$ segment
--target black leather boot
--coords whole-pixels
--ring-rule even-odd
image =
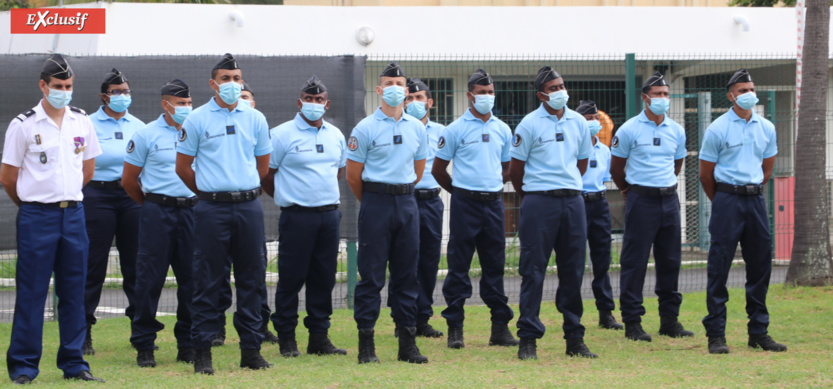
[[[661,317],[661,326],[659,330],[659,334],[664,336],[668,336],[674,338],[693,337],[694,333],[690,331],[685,330],[683,326],[677,319],[677,317],[672,317]]]
[[[402,361],[406,361],[410,363],[428,363],[428,358],[421,354],[415,342],[416,331],[416,327],[400,327],[399,338],[398,360]]]
[[[267,362],[261,355],[260,350],[254,349],[241,349],[241,357],[240,368],[247,368],[257,370],[269,368],[273,366],[273,364]]]
[[[370,328],[371,329],[359,329],[359,343],[358,362],[359,364],[368,363],[379,363],[379,360],[376,356],[375,352],[374,333],[374,329]]]
[[[489,342],[489,346],[515,346],[519,345],[519,341],[513,337],[509,329],[507,324],[499,324],[492,322],[491,329],[491,334]]]
[[[196,356],[194,366],[195,373],[200,374],[214,375],[212,363],[212,358],[211,349],[210,348],[206,349],[196,349]]]
[[[464,340],[463,335],[463,327],[449,327],[449,335],[447,341],[447,347],[454,349],[460,349],[465,348]]]
[[[598,358],[597,354],[590,352],[590,351],[583,341],[583,338],[576,338],[572,339],[566,339],[566,355],[573,357]]]
[[[346,355],[347,351],[344,349],[336,348],[329,339],[327,333],[310,333],[307,352],[308,354],[323,355]]]
[[[537,359],[537,351],[536,338],[520,338],[519,345],[518,358],[522,360],[533,360]]]

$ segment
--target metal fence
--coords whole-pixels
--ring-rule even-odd
[[[703,134],[710,123],[730,108],[725,85],[732,73],[742,67],[748,68],[755,80],[759,103],[755,111],[776,124],[779,154],[776,159],[774,178],[766,187],[765,195],[769,210],[776,265],[788,264],[792,246],[792,227],[795,120],[795,60],[779,54],[688,56],[683,55],[643,56],[636,54],[622,55],[570,56],[547,55],[424,57],[397,55],[370,57],[364,64],[364,99],[356,99],[357,108],[369,115],[381,102],[375,91],[378,76],[390,60],[398,60],[409,77],[420,77],[431,89],[435,103],[429,112],[431,120],[448,125],[468,107],[466,82],[470,74],[478,68],[487,70],[495,80],[496,96],[495,115],[514,128],[524,116],[540,104],[535,96],[533,84],[537,69],[549,64],[563,76],[570,96],[569,107],[575,108],[580,100],[593,99],[608,118],[599,137],[608,144],[619,125],[642,110],[641,87],[643,80],[656,70],[662,71],[671,85],[671,108],[667,114],[685,128],[688,154],[678,180],[682,222],[683,268],[680,277],[680,292],[704,290],[706,283],[705,263],[709,246],[708,221],[711,216],[711,205],[699,185],[699,149]],[[517,231],[519,204],[510,185],[506,185],[504,197],[506,208],[506,291],[512,303],[519,299],[520,278],[518,274],[519,246]],[[338,280],[333,296],[337,307],[349,307],[355,259],[355,235],[346,232],[355,230],[356,202],[348,202],[342,206],[347,225],[339,259]],[[103,317],[122,315],[127,300],[119,288],[121,276],[115,249],[111,254],[107,285],[97,315]],[[610,277],[617,297],[624,204],[619,193],[611,183],[607,192],[613,220],[613,245]],[[15,255],[13,250],[0,253],[0,321],[9,321],[13,312]],[[277,277],[277,241],[270,241],[267,279],[271,306]],[[176,300],[171,288],[163,292],[160,313],[175,313]],[[736,255],[738,262],[729,280],[730,286],[743,286],[745,282],[739,248]],[[272,127],[292,118],[291,109],[275,116],[265,111]],[[545,285],[545,300],[553,301],[558,280],[549,276]],[[645,298],[653,297],[653,272],[649,271],[645,286]],[[449,193],[442,193],[446,205],[444,243],[448,238]],[[774,268],[772,282],[783,282],[786,267]],[[583,282],[583,295],[592,299],[589,270]],[[435,292],[435,308],[444,308],[440,281]],[[271,109],[275,106],[257,96],[258,108]],[[266,218],[267,227],[277,225],[276,214],[270,213]],[[272,88],[268,75],[259,75],[264,84],[259,89]],[[475,254],[471,277],[479,277],[478,261]],[[286,61],[286,57],[260,57],[260,61]],[[439,277],[443,279],[446,262],[444,248]],[[345,133],[349,133],[355,123],[339,123]],[[477,282],[472,282],[476,292],[470,303],[481,303],[477,294]],[[293,90],[276,90],[279,95],[297,93]],[[556,273],[554,257],[550,261],[550,273]],[[165,64],[165,58],[154,57],[160,66]],[[833,178],[833,171],[828,167],[828,179]],[[332,75],[338,75],[338,69],[330,69]],[[7,123],[13,116],[0,118]]]

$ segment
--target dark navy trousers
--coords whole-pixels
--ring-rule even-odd
[[[593,272],[592,290],[594,295],[596,306],[599,311],[613,311],[615,307],[610,279],[608,273],[611,261],[611,217],[608,202],[605,197],[600,200],[590,201],[585,200],[585,208],[587,224],[587,238],[590,250],[590,256]]]
[[[211,348],[211,337],[220,331],[222,323],[218,315],[223,284],[230,276],[230,270],[233,265],[237,298],[237,307],[234,317],[234,325],[240,337],[240,349],[259,349],[264,337],[260,330],[263,326],[261,308],[263,301],[265,286],[266,252],[263,209],[259,198],[251,201],[235,202],[219,202],[202,200],[196,205],[194,239],[195,248],[192,277],[193,282],[192,319],[191,335],[194,347],[198,349]]]
[[[219,307],[217,314],[221,324],[217,331],[226,326],[226,311],[231,307],[233,300],[233,292],[230,277],[224,279],[221,287],[221,291]],[[264,283],[264,288],[261,293],[262,299],[261,312],[262,320],[262,328],[268,329],[268,325],[270,320],[271,311],[268,304],[267,288]],[[267,266],[268,264],[268,257],[267,259]]]
[[[729,298],[726,283],[738,243],[740,243],[746,271],[746,310],[748,317],[748,334],[753,335],[766,334],[769,322],[766,300],[772,267],[771,238],[764,197],[760,195],[742,195],[716,192],[712,204],[712,215],[709,225],[711,240],[707,269],[708,274],[707,293],[707,301],[708,315],[702,320],[708,336],[725,336],[726,316],[726,309],[725,305]]]
[[[165,328],[156,318],[159,300],[167,276],[168,268],[172,268],[177,284],[177,321],[174,328],[174,334],[177,341],[178,348],[193,347],[191,336],[191,315],[190,308],[193,291],[191,274],[194,254],[193,234],[194,230],[194,207],[173,207],[146,201],[142,207],[139,232],[139,247],[136,268],[137,277],[136,290],[140,292],[136,297],[131,342],[137,350],[152,350],[158,332]]]
[[[437,276],[441,253],[444,205],[440,197],[429,199],[417,199],[417,204],[419,211],[419,259],[417,273],[419,288],[419,293],[417,301],[417,319],[424,321],[429,320],[433,315],[433,295],[437,280]]]
[[[303,323],[310,333],[327,333],[330,326],[330,317],[332,313],[332,291],[335,284],[339,246],[341,213],[337,209],[324,212],[283,209],[280,215],[278,224],[279,232],[278,263],[279,278],[275,295],[275,313],[271,316],[280,339],[291,339],[295,337],[295,330],[298,324],[299,291],[306,285],[306,315]]]
[[[86,230],[89,237],[89,257],[85,293],[85,304],[87,325],[96,324],[95,311],[99,304],[108,264],[110,249],[114,238],[119,254],[119,262],[123,278],[123,289],[129,303],[125,311],[126,316],[133,320],[137,293],[135,288],[136,276],[135,270],[138,247],[139,223],[141,206],[130,198],[123,189],[106,189],[88,185],[83,188],[84,198],[83,202],[86,219]]]
[[[390,279],[388,287],[390,291],[392,313],[395,323],[407,327],[416,326],[416,304],[419,292],[419,287],[417,277],[419,241],[419,214],[414,194],[394,195],[364,192],[358,219],[358,235],[359,243],[357,259],[358,270],[361,279],[356,287],[354,316],[358,329],[369,329],[374,327],[380,313],[381,299],[380,293],[386,282],[386,268],[389,267]]]
[[[60,345],[57,356],[57,367],[64,371],[65,376],[74,376],[85,370],[89,371],[89,365],[82,357],[82,348],[85,338],[84,294],[89,246],[89,241],[86,232],[83,206],[62,209],[22,203],[17,213],[17,234],[18,256],[16,264],[16,293],[14,317],[10,343],[6,358],[9,375],[12,380],[24,374],[33,379],[38,375],[42,349],[45,301],[48,295],[50,279],[54,270],[55,278],[55,292],[58,297],[58,315],[60,330]]]
[[[475,250],[477,251],[482,273],[480,280],[480,294],[482,299],[490,309],[492,322],[498,324],[506,324],[515,316],[508,304],[508,299],[504,290],[505,246],[504,205],[502,199],[483,201],[473,199],[462,194],[452,194],[450,208],[450,234],[447,250],[448,271],[442,289],[447,305],[442,314],[450,327],[464,327],[464,305],[466,300],[472,296],[472,289],[469,272]]]
[[[540,309],[547,266],[551,255],[554,249],[559,283],[555,298],[556,307],[563,317],[564,339],[584,338],[585,328],[580,322],[583,311],[581,288],[585,265],[586,220],[584,200],[580,195],[561,197],[556,197],[534,194],[528,194],[523,197],[520,209],[519,236],[521,246],[519,270],[522,277],[520,301],[520,316],[517,324],[519,329],[518,336],[522,338],[543,338],[546,329],[540,318]]]
[[[678,317],[682,296],[678,291],[678,279],[681,263],[681,238],[680,207],[677,194],[662,196],[645,195],[629,191],[626,198],[625,211],[625,229],[620,260],[621,265],[620,282],[621,293],[620,304],[623,323],[639,323],[645,312],[642,293],[651,249],[653,245],[656,276],[655,292],[658,297],[660,317]]]

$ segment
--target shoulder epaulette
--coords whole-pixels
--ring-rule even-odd
[[[35,110],[31,109],[27,111],[18,115],[17,116],[16,118],[21,121],[23,121],[27,118],[30,117],[35,114]]]
[[[86,115],[86,113],[83,109],[73,106],[69,106],[70,110],[74,112]]]

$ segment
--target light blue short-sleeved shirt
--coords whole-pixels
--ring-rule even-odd
[[[135,166],[143,168],[140,176],[143,192],[152,193],[175,197],[191,197],[195,194],[188,188],[175,172],[176,157],[178,144],[177,129],[166,123],[164,113],[156,120],[151,122],[145,127],[134,134],[127,147],[127,153],[124,161]]]
[[[502,162],[510,162],[509,153],[512,135],[509,126],[492,114],[486,122],[474,116],[469,108],[462,116],[447,126],[440,139],[436,157],[448,161],[453,159],[452,170],[453,186],[467,190],[495,192],[503,189]]]
[[[128,112],[117,121],[105,113],[103,105],[97,111],[89,115],[97,134],[102,152],[95,160],[95,172],[92,180],[99,181],[115,181],[121,179],[127,146],[128,142],[138,130],[145,127],[145,123]]]
[[[432,189],[439,188],[439,185],[431,173],[435,156],[438,149],[438,142],[441,135],[445,128],[445,126],[429,120],[425,125],[428,143],[428,156],[426,159],[425,169],[421,179],[415,186],[416,189]]]
[[[218,192],[251,190],[260,186],[260,177],[257,170],[256,156],[269,155],[272,151],[269,130],[265,117],[261,112],[243,104],[239,104],[230,112],[225,108],[221,108],[212,97],[209,102],[193,110],[186,119],[178,135],[179,145],[177,152],[195,157],[194,165],[196,176],[196,183],[199,190],[207,192]]]
[[[277,169],[274,179],[275,191],[274,201],[278,206],[285,207],[296,205],[307,207],[316,207],[339,203],[340,196],[338,180],[338,169],[345,166],[347,150],[344,136],[338,128],[324,120],[320,129],[310,126],[298,112],[293,120],[284,123],[272,129],[272,140],[273,150],[270,160],[270,168]]]
[[[589,192],[594,192],[607,191],[604,182],[611,180],[610,171],[610,162],[611,156],[610,149],[596,137],[596,143],[593,147],[593,153],[589,159],[586,172],[582,177],[583,187],[582,191],[586,193]]]
[[[683,127],[665,115],[663,122],[658,126],[647,117],[644,110],[637,116],[624,123],[616,133],[612,140],[611,155],[627,159],[625,170],[626,174],[626,180],[629,184],[652,187],[669,187],[677,184],[677,178],[675,174],[675,160],[683,159],[687,153],[685,148],[686,138]]]
[[[525,116],[516,128],[510,154],[511,158],[526,162],[523,183],[523,191],[540,191],[564,189],[582,190],[582,177],[576,161],[591,158],[593,151],[588,124],[583,116],[567,107],[560,121],[556,115],[550,115],[542,103],[538,109]]]
[[[429,153],[425,128],[421,121],[403,112],[402,116],[398,122],[394,118],[386,116],[380,108],[371,115],[359,122],[353,130],[347,143],[348,149],[347,159],[364,164],[362,175],[362,180],[366,182],[377,182],[391,184],[403,184],[414,183],[417,177],[414,168],[414,161],[426,159]]]
[[[715,163],[714,177],[716,181],[735,185],[750,184],[762,184],[764,176],[762,166],[763,159],[774,157],[777,153],[776,131],[774,125],[768,120],[759,116],[753,111],[748,123],[737,115],[732,108],[727,113],[723,114],[708,127],[704,137],[699,159]]]

